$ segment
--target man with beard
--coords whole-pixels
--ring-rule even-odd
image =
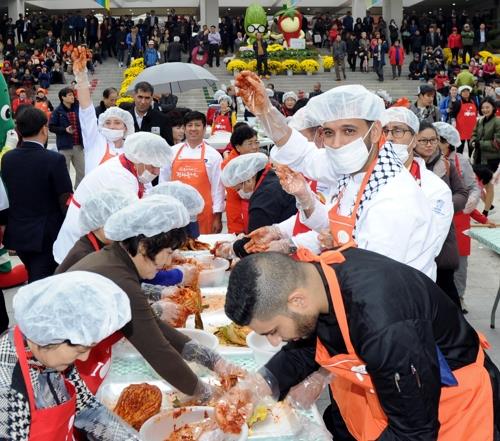
[[[318,256],[305,249],[298,249],[299,262],[288,256],[274,252],[253,255],[241,260],[231,272],[225,306],[226,315],[238,325],[247,325],[274,345],[289,342],[259,372],[269,387],[262,391],[262,378],[258,376],[249,384],[237,387],[242,392],[260,387],[260,397],[279,389],[279,399],[286,398],[295,406],[310,407],[319,396],[324,386],[329,383],[334,401],[339,411],[338,418],[325,421],[335,440],[437,440],[444,441],[469,440],[493,440],[498,427],[498,380],[500,373],[483,349],[487,344],[466,321],[458,308],[428,277],[416,270],[379,254],[347,246]]]

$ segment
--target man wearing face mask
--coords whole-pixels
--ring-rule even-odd
[[[126,192],[131,192],[142,198],[146,185],[150,184],[159,174],[162,167],[171,162],[172,156],[171,148],[165,140],[158,135],[146,132],[139,132],[126,137],[123,148],[123,153],[110,159],[97,167],[85,177],[71,199],[66,217],[53,248],[54,257],[57,263],[61,263],[75,243],[84,234],[79,221],[80,206],[86,201],[89,196],[105,189],[116,189]]]
[[[281,186],[279,180],[268,161],[268,157],[262,153],[251,153],[237,157],[229,162],[222,172],[222,181],[225,187],[234,189],[242,199],[242,209],[245,233],[251,232],[261,227],[268,226],[284,221],[295,214],[297,210],[294,197],[285,192]],[[231,242],[224,242],[216,245],[216,255],[230,258],[247,256],[248,252],[244,249],[244,245],[248,243],[251,239],[244,238]]]
[[[52,246],[58,234],[64,219],[67,201],[72,192],[72,183],[62,155],[44,148],[48,138],[47,118],[44,112],[30,106],[23,109],[19,113],[16,120],[16,129],[24,141],[19,147],[7,152],[2,159],[2,178],[9,197],[10,207],[7,212],[7,223],[3,243],[9,249],[15,250],[28,271],[28,281],[32,282],[52,275],[57,265],[52,256]]]
[[[268,103],[262,85],[254,75],[245,73],[237,77],[236,84],[245,103],[259,118],[276,145],[270,154],[274,162],[286,164],[293,170],[302,173],[310,179],[320,179],[332,186],[339,182],[331,191],[337,195],[328,205],[322,205],[312,193],[304,179],[302,185],[296,180],[297,174],[293,175],[287,190],[295,194],[301,213],[301,221],[316,232],[329,228],[334,244],[344,244],[355,238],[358,246],[390,257],[418,269],[432,277],[435,273],[435,233],[429,204],[421,190],[395,154],[389,142],[379,147],[382,131],[380,118],[385,107],[383,100],[360,85],[352,85],[337,87],[311,99],[306,108],[312,118],[322,125],[324,149],[318,149],[307,142],[306,138],[297,131],[290,129]]]
[[[454,214],[451,190],[438,176],[426,168],[425,162],[420,158],[414,156],[414,149],[416,145],[416,135],[419,130],[419,121],[416,115],[409,109],[402,107],[392,107],[383,111],[381,119],[384,134],[388,142],[391,142],[394,151],[400,160],[408,170],[422,190],[430,204],[436,233],[435,250],[437,257],[448,234]],[[436,274],[431,277],[435,280]]]

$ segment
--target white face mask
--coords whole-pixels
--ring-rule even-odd
[[[241,189],[237,191],[237,192],[240,197],[240,198],[248,200],[249,199],[250,199],[253,194],[253,190],[252,192],[247,192],[242,189]]]
[[[158,176],[152,173],[147,170],[144,170],[138,177],[139,182],[146,184],[151,182]]]
[[[332,163],[332,166],[335,172],[339,174],[352,174],[360,171],[367,162],[369,155],[369,151],[364,141],[374,124],[372,124],[364,137],[360,137],[340,148],[333,148],[325,145],[328,157]]]
[[[393,143],[392,146],[395,153],[402,163],[405,164],[409,157],[408,149],[408,145],[404,144],[397,144]]]
[[[100,130],[101,134],[109,141],[114,142],[124,138],[124,130],[112,129],[104,127],[101,127]]]

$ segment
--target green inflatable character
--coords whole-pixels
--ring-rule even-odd
[[[12,113],[10,105],[10,98],[8,88],[3,75],[0,73],[0,152],[5,145],[7,134],[7,132],[15,127],[14,122],[12,118]]]
[[[263,7],[260,4],[254,3],[247,7],[245,14],[244,24],[244,28],[245,32],[248,37],[248,43],[252,45],[255,41],[257,32],[260,32],[263,36],[263,38],[269,38],[268,27],[268,22],[266,13]]]

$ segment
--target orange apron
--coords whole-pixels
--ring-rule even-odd
[[[249,233],[248,229],[249,219],[249,200],[247,199],[241,199],[241,205],[244,231],[247,235]],[[267,174],[272,167],[272,165],[271,164],[267,164],[261,176],[254,189],[254,193],[258,188],[261,184],[267,175]]]
[[[453,224],[454,224],[458,250],[460,256],[469,256],[471,251],[471,238],[465,235],[464,231],[470,229],[471,225],[470,219],[470,215],[461,211],[454,214],[453,219]],[[455,154],[455,166],[459,175],[463,178],[463,174],[459,159],[457,154]]]
[[[192,186],[197,189],[204,199],[205,205],[203,210],[198,216],[199,229],[201,234],[212,234],[213,220],[213,203],[211,191],[211,184],[208,177],[205,162],[205,143],[202,141],[201,150],[201,159],[180,159],[179,156],[187,144],[185,143],[179,150],[173,161],[172,166],[171,179],[179,181]]]
[[[329,264],[342,262],[346,259],[340,252],[355,244],[351,241],[338,250],[325,252],[319,257],[305,249],[298,249],[298,255],[301,261],[319,261],[326,277],[335,313],[348,353],[331,356],[318,338],[316,349],[316,362],[335,375],[330,384],[331,391],[349,431],[357,441],[370,441],[378,439],[388,425],[388,420],[381,406],[369,374],[366,371],[366,364],[357,356],[350,339],[347,317],[336,274]],[[476,361],[452,372],[459,384],[453,387],[442,387],[438,415],[440,426],[438,441],[493,441],[493,397],[490,377],[484,366],[484,348],[489,346],[483,336],[479,334],[480,344]]]
[[[106,143],[106,149],[104,154],[99,163],[99,165],[103,164],[103,163],[112,158],[116,156],[116,155],[111,152],[109,148],[109,143]]]
[[[226,212],[228,233],[232,233],[239,234],[244,232],[244,227],[242,218],[242,214],[241,199],[238,194],[234,189],[230,188],[226,188]],[[233,159],[239,156],[239,154],[233,146],[228,156],[223,161],[221,165],[222,169]]]

